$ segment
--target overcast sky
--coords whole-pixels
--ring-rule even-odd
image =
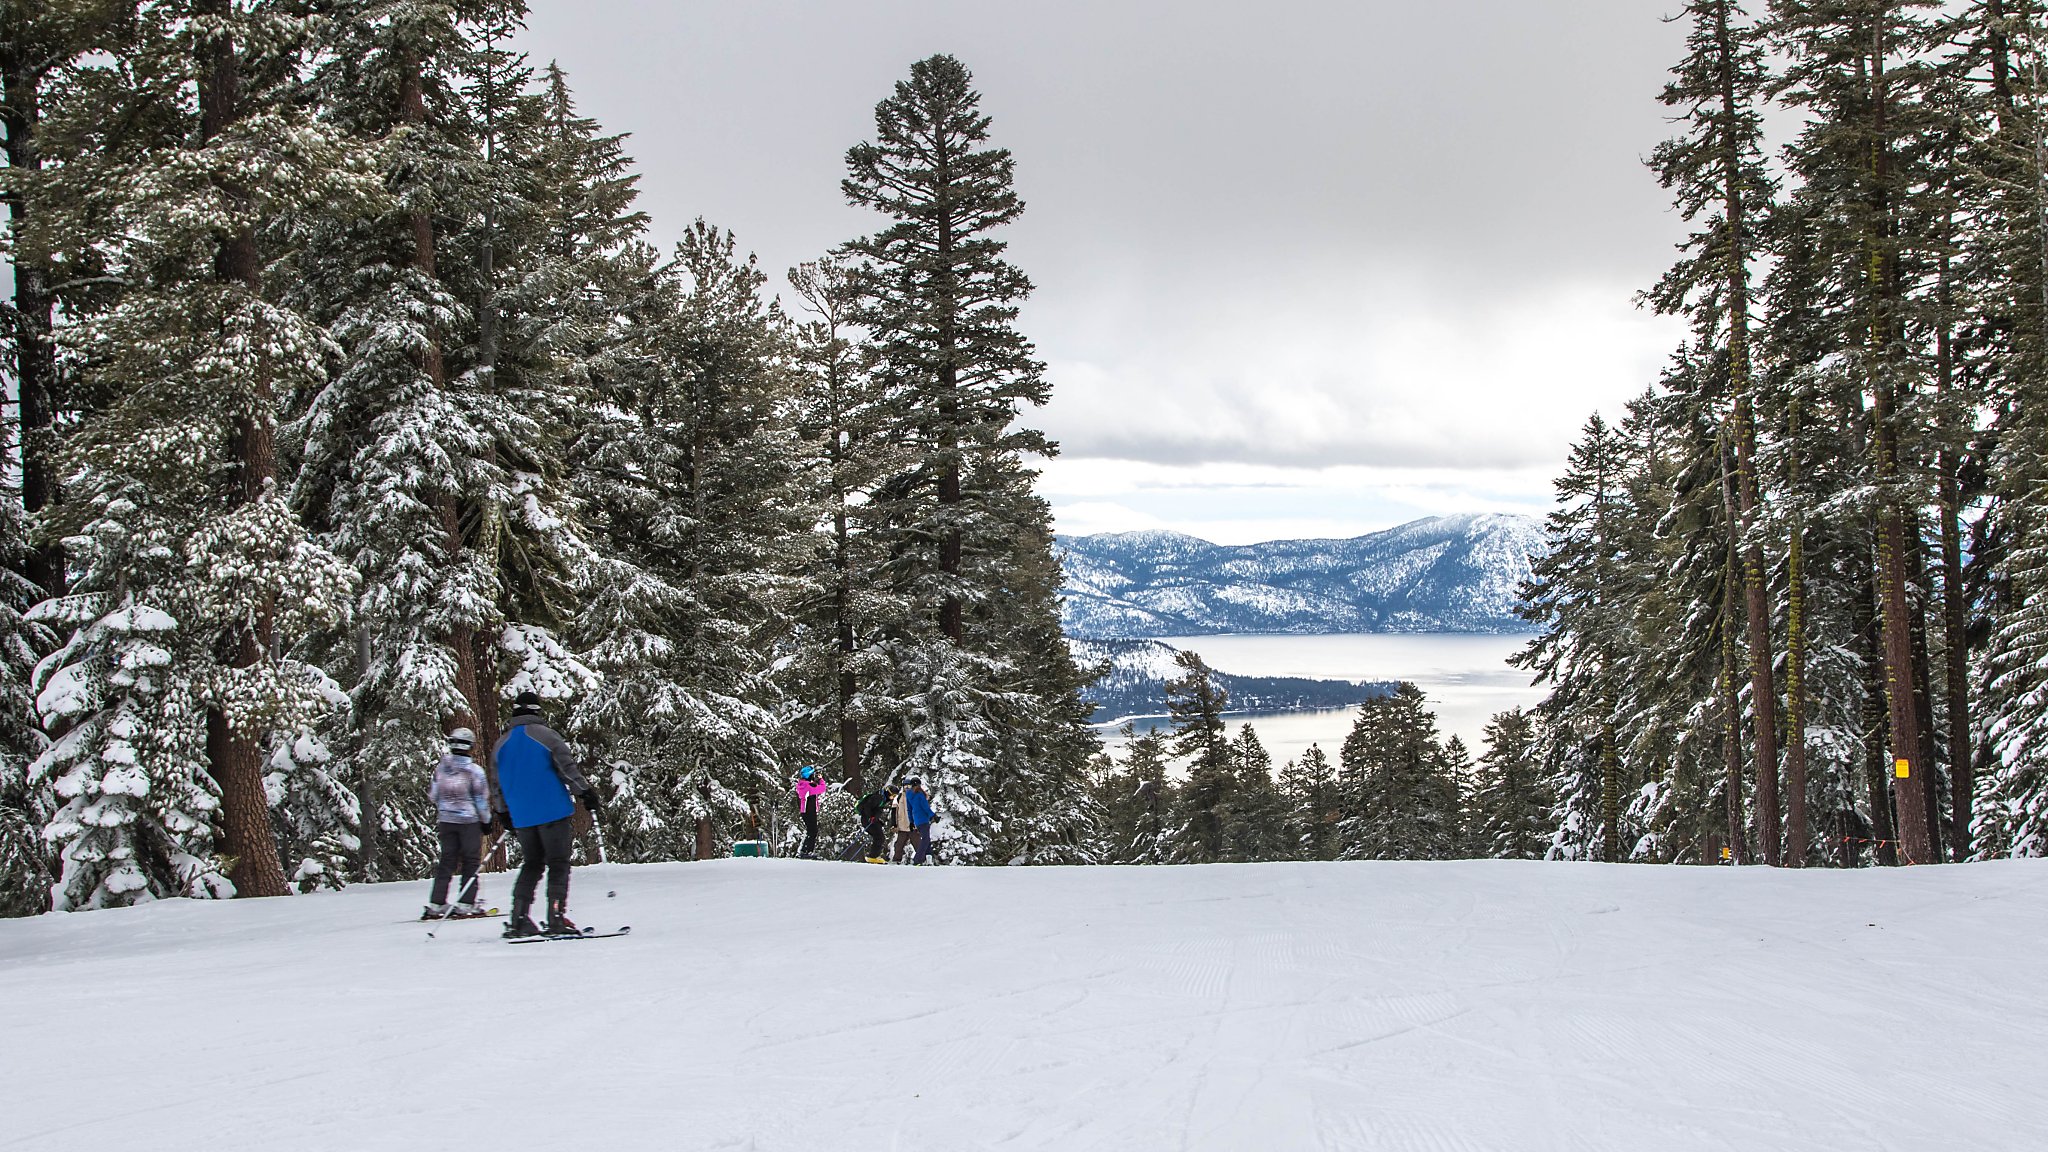
[[[658,238],[668,242],[695,216],[732,229],[774,275],[876,225],[839,194],[845,149],[872,134],[872,108],[920,56],[949,51],[973,69],[998,143],[1013,150],[1027,214],[1009,230],[1012,257],[1038,285],[1022,321],[1050,368],[1054,401],[1028,417],[1064,445],[1042,481],[1065,532],[1168,527],[1226,542],[1361,533],[1444,511],[1542,510],[1572,434],[1592,410],[1612,411],[1654,377],[1680,332],[1632,303],[1666,265],[1682,227],[1641,160],[1669,130],[1655,97],[1683,39],[1657,0],[951,0],[534,0],[528,50],[567,68],[585,111],[631,139]]]

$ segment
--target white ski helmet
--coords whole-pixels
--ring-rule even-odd
[[[459,727],[449,734],[448,741],[451,750],[463,753],[471,751],[475,742],[475,735],[472,730],[466,727]]]

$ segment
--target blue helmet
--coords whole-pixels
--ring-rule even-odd
[[[815,767],[809,766],[803,767],[800,774],[803,779],[808,780],[812,779],[818,770]]]

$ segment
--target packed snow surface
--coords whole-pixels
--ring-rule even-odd
[[[0,1081],[6,1085],[0,1148],[169,1150],[511,1148],[823,1150],[1166,1149],[1662,1150],[2048,1149],[2048,863],[2036,861],[1850,873],[1487,862],[1300,864],[1134,869],[913,869],[770,860],[621,868],[611,879],[579,869],[574,908],[588,924],[632,923],[628,938],[507,946],[491,921],[421,926],[422,882],[273,901],[174,903],[0,923]]]

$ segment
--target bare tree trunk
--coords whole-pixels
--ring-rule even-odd
[[[1723,0],[1716,12],[1722,106],[1720,142],[1724,199],[1724,225],[1728,233],[1724,270],[1729,311],[1728,341],[1736,481],[1736,504],[1731,534],[1746,538],[1754,524],[1758,502],[1749,325],[1749,285],[1747,227],[1736,80],[1738,60],[1730,29],[1728,3]],[[1779,865],[1781,840],[1777,737],[1777,705],[1766,567],[1760,543],[1748,538],[1740,551],[1747,629],[1747,653],[1754,717],[1758,831],[1764,863]]]
[[[270,820],[260,743],[263,732],[241,728],[216,702],[207,708],[207,743],[210,771],[221,792],[221,823],[224,853],[234,861],[229,875],[240,897],[282,896],[289,893]],[[247,410],[236,413],[232,449],[238,476],[234,501],[247,506],[272,495],[276,473],[271,397],[267,380],[254,378]],[[231,37],[225,32],[199,43],[201,146],[214,140],[241,118],[238,55]],[[222,241],[216,253],[216,271],[222,281],[243,286],[252,297],[260,294],[260,258],[252,229],[245,225]],[[255,617],[239,636],[226,638],[234,668],[248,670],[271,657],[274,613],[270,605],[258,605]],[[222,19],[228,15],[228,0],[203,0],[198,11]],[[241,189],[224,189],[232,203],[246,200]]]

